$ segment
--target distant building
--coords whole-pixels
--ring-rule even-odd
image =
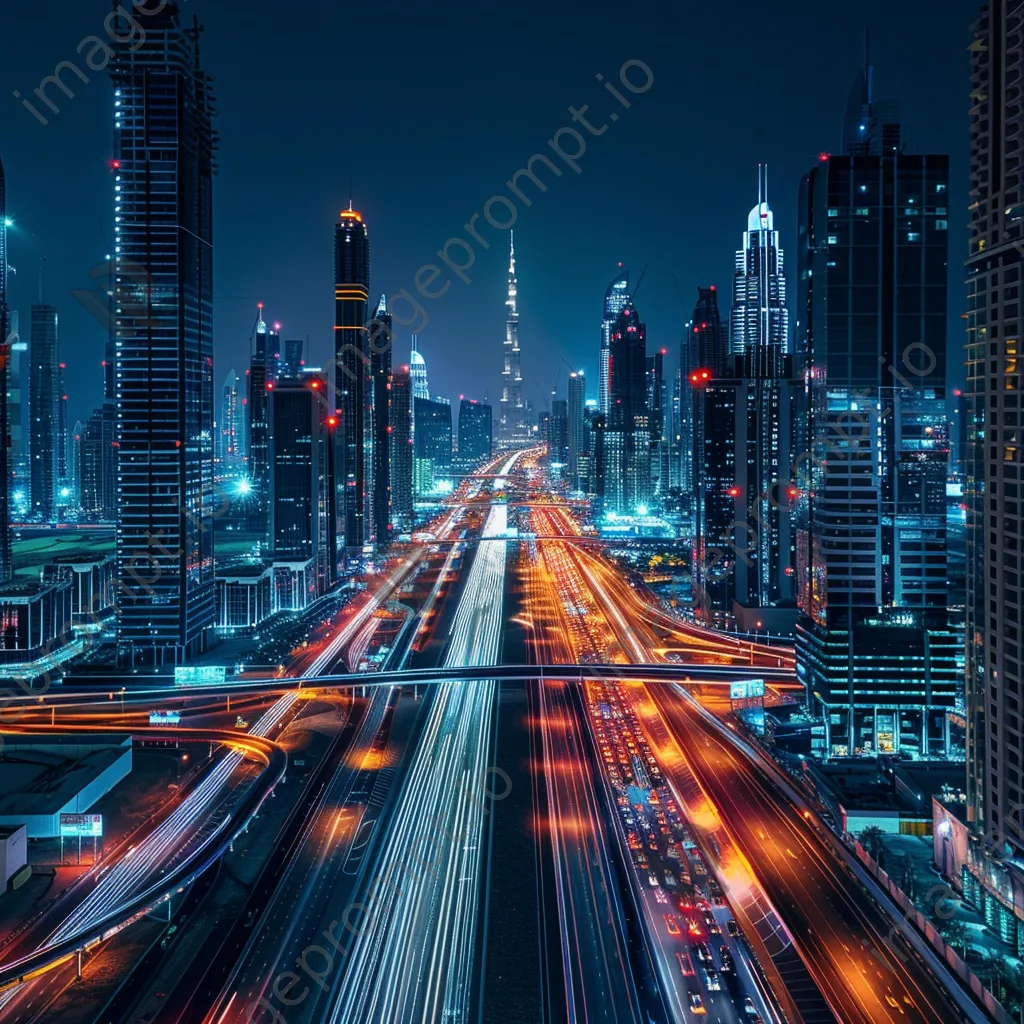
[[[548,463],[551,476],[556,480],[564,480],[567,474],[568,454],[568,405],[566,399],[554,399],[551,404],[551,410],[547,426]]]
[[[581,460],[586,464],[588,452],[586,437],[585,405],[586,401],[586,383],[583,370],[570,372],[567,395],[567,447],[568,453],[567,480],[572,491],[586,491],[585,475],[581,470]]]
[[[610,357],[612,330],[619,315],[630,300],[629,279],[629,271],[622,270],[620,264],[618,274],[609,284],[605,294],[603,306],[599,369],[598,403],[600,413],[607,418],[610,410],[610,398],[611,378],[609,361]]]
[[[222,387],[220,411],[217,427],[217,446],[218,476],[230,478],[234,477],[242,471],[242,467],[244,408],[242,402],[243,396],[239,387],[239,378],[235,370],[230,370]]]
[[[412,398],[412,384],[409,366],[403,366],[393,373],[390,388],[391,422],[390,447],[391,459],[391,496],[392,536],[409,534],[413,527],[413,458],[414,452]]]
[[[262,564],[238,564],[218,568],[216,572],[216,631],[223,636],[241,636],[248,635],[273,615],[276,609],[273,583],[275,572],[274,566]]]
[[[370,457],[368,461],[367,490],[370,502],[369,521],[372,525],[372,540],[379,548],[386,549],[391,540],[391,504],[392,498],[390,433],[391,429],[390,391],[392,360],[391,352],[393,337],[392,316],[387,312],[386,297],[382,294],[375,313],[368,338],[371,382]]]
[[[424,358],[418,349],[418,336],[413,335],[411,341],[411,351],[409,369],[413,399],[429,399],[430,395],[429,390],[426,364]]]
[[[310,374],[299,378],[279,378],[271,392],[268,412],[270,425],[270,549],[275,570],[284,569],[289,595],[286,603],[278,602],[277,607],[300,611],[336,583],[336,531],[335,490],[333,485],[335,416],[326,412],[328,381],[322,374]],[[299,594],[291,581],[297,572],[308,582],[305,592]]]
[[[264,306],[259,302],[256,320],[250,342],[251,356],[247,390],[248,430],[248,474],[252,493],[248,505],[250,530],[262,536],[267,534],[270,512],[269,409],[270,394],[275,386],[279,373],[277,353],[279,336],[271,332],[263,318]]]
[[[488,404],[480,403],[475,400],[463,398],[460,402],[458,425],[458,454],[460,471],[467,472],[492,455],[493,448],[492,427],[493,408]]]
[[[49,305],[33,305],[31,312],[30,363],[29,384],[31,481],[30,485],[32,518],[42,522],[53,522],[56,518],[56,501],[58,478],[61,397],[57,308]]]
[[[623,307],[612,329],[610,349],[610,410],[605,445],[606,468],[605,485],[605,510],[625,515],[646,508],[652,499],[650,459],[650,415],[647,403],[646,348],[646,329],[631,301]]]
[[[452,477],[452,414],[450,402],[446,400],[414,398],[414,457],[413,480],[414,496],[418,498],[433,493],[443,481],[450,481]]]

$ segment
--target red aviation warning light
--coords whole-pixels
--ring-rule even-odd
[[[740,488],[734,485],[735,486],[730,487],[727,493],[731,497],[735,498],[740,496]]]
[[[712,378],[710,370],[703,368],[694,371],[690,373],[689,378],[691,385],[698,387],[702,386],[708,383]]]

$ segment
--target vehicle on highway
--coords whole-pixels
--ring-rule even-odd
[[[759,1014],[751,997],[748,996],[744,998],[744,1010],[747,1015],[753,1017]]]
[[[691,1011],[693,1013],[697,1015],[706,1014],[706,1008],[704,1007],[702,998],[699,993],[693,992],[689,992],[688,995]]]
[[[669,934],[676,937],[681,935],[681,931],[675,917],[670,914],[664,914],[664,918],[667,930]]]
[[[721,991],[721,983],[720,976],[717,970],[712,967],[704,967],[702,971],[706,987],[710,991]]]
[[[735,973],[735,964],[731,952],[727,946],[723,945],[719,947],[722,973]]]
[[[706,942],[701,941],[694,944],[694,948],[700,961],[705,964],[713,962],[711,951]]]
[[[685,977],[693,977],[695,973],[694,967],[691,959],[688,953],[677,952],[676,957],[680,968],[681,974]]]
[[[721,929],[713,914],[709,909],[704,912],[704,920],[710,934],[721,934]]]
[[[726,926],[728,934],[733,937],[738,937],[740,930],[736,920],[731,918],[726,921]]]

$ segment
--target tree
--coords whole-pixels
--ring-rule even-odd
[[[883,830],[877,825],[869,825],[860,834],[859,839],[862,845],[876,862],[881,866],[881,861],[883,854],[883,848],[881,842],[881,838],[884,834]]]
[[[947,943],[960,953],[961,957],[966,960],[966,953],[968,930],[964,922],[958,918],[953,918],[947,921],[940,923],[939,928],[940,932]]]

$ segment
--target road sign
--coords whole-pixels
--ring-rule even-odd
[[[175,686],[182,686],[223,685],[226,681],[226,666],[191,666],[181,667],[175,667]]]
[[[765,683],[763,679],[754,679],[735,682],[730,683],[730,700],[745,700],[763,698],[765,694]]]
[[[181,721],[181,713],[174,711],[151,711],[149,714],[149,725],[155,726],[179,725]]]
[[[60,813],[59,818],[59,826],[61,838],[78,837],[103,837],[103,816],[99,814],[82,814]]]

